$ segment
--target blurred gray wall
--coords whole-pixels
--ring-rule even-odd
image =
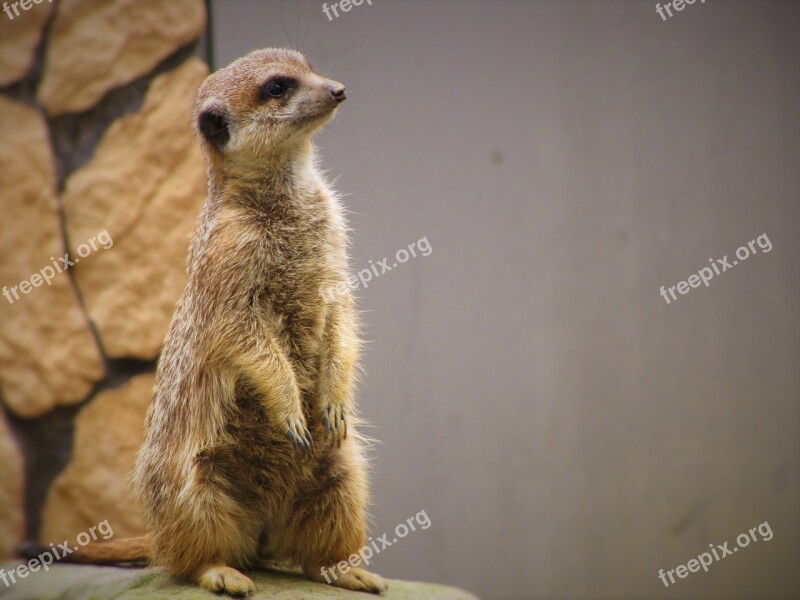
[[[368,346],[361,405],[378,443],[374,452],[375,530],[379,535],[424,509],[433,524],[381,552],[374,568],[387,576],[458,584],[488,599],[575,598],[800,597],[800,311],[800,140],[800,2],[768,1],[698,1],[664,23],[648,1],[444,1],[374,0],[328,21],[319,2],[220,0],[212,2],[213,54],[217,68],[256,47],[290,45],[305,51],[317,69],[347,84],[351,97],[319,140],[324,164],[346,198],[354,233],[352,268],[361,269],[426,236],[434,253],[412,259],[360,290]],[[665,589],[658,569],[671,569],[765,521],[775,534]],[[667,305],[658,288],[671,286],[765,232],[773,246]]]

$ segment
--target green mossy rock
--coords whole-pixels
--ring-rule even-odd
[[[53,565],[49,572],[37,571],[7,588],[0,579],[0,598],[15,600],[132,600],[159,599],[204,600],[214,599],[223,597],[191,585],[182,585],[167,577],[159,569],[145,569],[72,565]],[[280,572],[252,572],[247,574],[255,581],[256,591],[251,599],[294,600],[336,599],[366,600],[370,598],[390,600],[418,599],[423,600],[477,600],[476,596],[456,588],[432,584],[391,580],[388,594],[379,597],[368,594],[343,590],[310,581],[294,575]],[[14,564],[4,565],[6,572],[13,568]]]

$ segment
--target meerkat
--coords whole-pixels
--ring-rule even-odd
[[[186,285],[165,340],[157,370],[154,397],[145,421],[145,437],[134,472],[135,491],[143,508],[148,536],[124,553],[118,541],[116,555],[133,561],[145,556],[171,574],[217,592],[243,596],[253,591],[253,582],[241,572],[271,560],[296,564],[309,579],[353,590],[381,593],[388,587],[382,578],[355,567],[327,583],[320,572],[357,553],[367,542],[368,487],[363,437],[358,434],[354,392],[359,349],[357,313],[349,287],[329,299],[323,293],[348,279],[346,222],[339,201],[316,167],[312,135],[330,120],[347,95],[344,85],[315,73],[302,53],[290,50],[260,49],[207,77],[196,97],[193,120],[208,166],[208,196],[190,245]],[[91,562],[89,546],[79,560]],[[112,562],[115,552],[108,550],[103,561]]]

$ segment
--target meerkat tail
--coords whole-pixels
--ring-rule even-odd
[[[73,563],[92,564],[110,564],[140,562],[147,562],[151,558],[150,543],[150,535],[145,535],[138,537],[126,538],[92,543],[82,547],[64,557],[64,561]]]

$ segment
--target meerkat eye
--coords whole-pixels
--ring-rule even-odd
[[[282,83],[273,81],[268,84],[266,88],[266,93],[271,97],[279,97],[283,95],[288,88]]]
[[[282,77],[276,77],[271,79],[262,87],[261,94],[262,99],[265,100],[271,98],[280,98],[284,96],[290,88],[296,84],[293,79]]]

